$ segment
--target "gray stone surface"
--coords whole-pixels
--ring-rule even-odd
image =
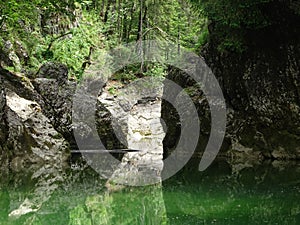
[[[117,97],[111,96],[107,90],[98,98],[110,112],[112,116],[113,129],[116,135],[122,143],[126,145],[130,149],[139,150],[139,152],[126,153],[123,158],[121,163],[110,179],[110,182],[118,184],[141,185],[160,182],[162,177],[160,177],[163,166],[163,146],[162,142],[165,135],[160,119],[161,105],[161,101],[163,86],[162,82],[154,78],[150,79],[140,80],[132,83],[121,90]]]
[[[45,161],[57,164],[63,163],[68,158],[68,144],[56,130],[52,126],[49,119],[42,113],[40,105],[33,101],[27,100],[17,95],[16,93],[9,91],[7,94],[7,106],[9,110],[7,120],[8,128],[9,126],[8,144],[15,153],[20,155],[25,153],[29,154],[23,159],[35,163]]]
[[[243,54],[237,55],[232,53],[220,54],[214,47],[212,43],[203,53],[206,61],[211,68],[218,79],[224,94],[227,106],[227,124],[226,137],[221,150],[219,156],[238,158],[243,157],[257,160],[264,159],[300,159],[300,153],[299,149],[300,143],[300,106],[299,97],[300,89],[299,58],[300,54],[299,49],[299,44],[288,40],[284,40],[274,48],[269,47],[263,48],[254,48]],[[205,148],[210,132],[211,126],[210,111],[208,103],[201,89],[201,85],[196,84],[189,79],[182,71],[173,68],[169,71],[168,79],[172,80],[187,90],[197,109],[201,123],[201,133],[196,154],[201,155]],[[169,129],[164,142],[166,148],[171,152],[174,147],[180,135],[180,128],[178,116],[175,111],[167,102],[163,102],[162,113],[164,119]],[[199,76],[203,75],[199,68]]]
[[[39,94],[43,100],[44,104],[42,109],[44,113],[49,119],[51,123],[58,132],[62,134],[65,139],[69,141],[71,145],[75,145],[75,142],[73,138],[72,129],[72,105],[73,97],[76,87],[76,83],[67,81],[62,86],[57,79],[40,78],[36,78],[33,82],[35,89]]]
[[[66,65],[59,63],[52,62],[48,62],[44,64],[43,64],[39,70],[37,74],[37,78],[43,78],[54,79],[58,81],[58,83],[62,85],[66,83],[68,79],[68,69]]]
[[[29,79],[19,74],[15,74],[1,68],[0,74],[1,80],[1,129],[2,133],[0,133],[1,145],[5,149],[0,156],[10,161],[10,165],[13,170],[20,171],[32,164],[46,163],[53,164],[60,164],[65,162],[69,156],[69,144],[63,137],[54,127],[50,120],[44,112],[45,104],[41,95],[37,92]]]
[[[7,137],[6,114],[6,95],[2,79],[0,76],[0,152],[1,154],[0,159],[2,158],[3,154],[4,143],[5,143]]]

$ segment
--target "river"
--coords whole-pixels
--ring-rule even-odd
[[[197,171],[199,160],[194,159],[182,170],[178,174],[158,185],[143,187],[129,187],[122,189],[117,186],[107,188],[103,179],[89,167],[77,161],[73,161],[72,167],[63,169],[48,168],[47,172],[42,174],[46,167],[39,171],[2,171],[0,185],[0,225],[7,225],[51,225],[119,225],[139,225],[146,224],[157,225],[161,224],[180,225],[213,224],[235,225],[252,224],[276,224],[285,225],[300,224],[300,164],[292,161],[286,162],[268,162],[253,164],[245,163],[230,164],[225,160],[217,160],[204,172]],[[31,212],[19,213],[26,208],[26,201],[31,203]]]

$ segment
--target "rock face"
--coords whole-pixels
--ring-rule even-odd
[[[21,60],[25,60],[24,61],[28,60],[28,56],[26,52],[23,49],[20,43],[19,42],[13,43],[9,40],[8,40],[4,42],[3,48],[0,48],[0,65],[3,66],[5,65],[10,66],[15,68],[15,70],[21,70]]]
[[[297,25],[299,28],[300,17],[293,14],[294,13],[283,8],[274,12],[277,16],[274,29],[262,31],[266,36],[260,39],[256,39],[247,52],[238,56],[234,54],[221,55],[216,53],[212,43],[205,54],[208,63],[213,69],[215,74],[219,79],[228,103],[228,107],[232,109],[230,115],[232,118],[228,125],[228,129],[231,134],[232,143],[238,142],[242,146],[247,147],[257,152],[261,152],[264,157],[280,159],[294,159],[300,157],[300,140],[299,136],[300,126],[300,73],[300,44],[297,36]],[[243,148],[236,148],[237,152]]]
[[[33,162],[38,161],[52,161],[56,163],[60,163],[66,160],[68,149],[68,144],[56,130],[54,129],[49,120],[42,112],[40,105],[33,101],[22,98],[13,92],[7,92],[7,105],[9,109],[7,119],[9,130],[8,143],[8,147],[13,150],[15,154],[20,155],[24,154],[24,150],[28,155],[28,160]],[[31,159],[31,155],[33,155]]]
[[[76,87],[76,82],[63,81],[66,83],[62,84],[56,79],[40,78],[36,78],[33,82],[34,87],[42,98],[45,103],[43,109],[44,114],[48,117],[55,129],[60,133],[61,133],[64,138],[69,141],[72,146],[77,146],[73,138],[72,131],[72,100]],[[63,73],[65,71],[60,71]]]
[[[3,144],[7,138],[7,134],[6,132],[7,128],[6,123],[6,95],[5,90],[3,85],[3,81],[1,77],[0,78],[0,151],[1,155],[3,155],[2,151],[3,151],[4,146]]]
[[[126,86],[117,97],[110,94],[108,90],[103,92],[102,88],[107,80],[99,79],[86,79],[84,89],[88,95],[75,95],[78,85],[67,80],[68,71],[65,66],[55,63],[48,63],[42,66],[34,80],[30,80],[21,75],[9,73],[6,69],[1,71],[1,107],[1,140],[5,140],[3,145],[6,149],[7,156],[16,170],[20,169],[28,163],[51,162],[64,162],[67,158],[70,143],[72,149],[77,149],[78,139],[73,135],[74,127],[80,140],[82,139],[86,148],[97,150],[95,142],[99,135],[105,149],[122,149],[126,148],[140,150],[137,152],[125,154],[121,163],[114,173],[112,180],[119,179],[123,184],[128,183],[138,185],[139,182],[154,183],[159,182],[163,164],[162,162],[163,148],[162,141],[164,137],[163,127],[160,122],[161,100],[163,87],[161,80],[149,79],[138,81]],[[72,112],[75,101],[78,106],[78,111]],[[95,121],[89,121],[91,116],[95,114]],[[102,93],[97,100],[98,90]],[[91,115],[88,119],[85,115]],[[97,132],[93,132],[95,127]]]
[[[55,80],[60,84],[62,85],[66,83],[68,79],[68,69],[66,65],[58,63],[50,62],[48,62],[43,65],[42,65],[37,74],[37,77],[40,78],[54,79]]]
[[[212,40],[201,53],[219,81],[227,103],[228,117],[226,137],[223,147],[223,155],[254,158],[299,159],[300,155],[300,74],[300,53],[299,32],[300,16],[283,6],[276,8],[276,3],[272,3],[276,9],[271,12],[274,20],[274,26],[255,32],[251,31],[245,35],[249,40],[248,50],[241,54],[230,52],[218,52],[216,40]],[[201,122],[202,142],[208,138],[210,130],[210,117],[208,105],[202,92],[196,85],[185,79],[183,74],[174,69],[169,72],[169,78],[174,80],[182,86],[188,88],[200,115]],[[171,136],[176,134],[176,129],[165,139],[166,146],[172,147],[176,138]],[[166,121],[171,122],[177,113],[167,114],[169,108],[166,104],[164,116]],[[198,148],[201,152],[206,145],[199,142]]]
[[[1,109],[0,113],[1,117],[1,131],[0,135],[1,143],[1,147],[5,149],[2,153],[2,157],[9,159],[11,167],[16,170],[22,170],[27,164],[47,162],[59,164],[65,162],[69,155],[69,144],[57,130],[55,130],[49,119],[43,112],[45,105],[42,97],[37,93],[32,84],[27,78],[17,74],[13,74],[1,68],[0,74],[1,80]]]
[[[160,182],[160,177],[163,166],[163,146],[162,142],[165,135],[160,119],[161,115],[161,100],[163,87],[162,82],[154,79],[143,79],[132,83],[124,88],[115,98],[107,92],[103,92],[99,99],[110,112],[113,118],[112,123],[114,132],[121,142],[130,149],[139,151],[137,152],[130,152],[125,154],[120,165],[116,170],[110,179],[111,182],[120,184],[141,185]]]

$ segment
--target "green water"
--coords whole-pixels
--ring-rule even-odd
[[[126,225],[161,224],[181,225],[212,224],[237,225],[250,224],[289,224],[300,224],[300,166],[296,162],[274,163],[265,163],[261,165],[236,164],[232,167],[226,161],[217,161],[205,172],[197,172],[197,162],[190,164],[175,176],[159,185],[137,188],[128,188],[113,192],[108,192],[104,185],[106,181],[101,179],[91,168],[71,170],[51,169],[46,173],[33,171],[32,173],[3,171],[1,175],[0,190],[0,224],[7,225],[29,224],[40,225],[117,225],[122,224]],[[35,204],[34,212],[30,212],[24,215],[9,215],[15,210],[19,209],[26,199]]]

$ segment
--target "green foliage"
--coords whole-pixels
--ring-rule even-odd
[[[117,73],[113,75],[112,79],[117,81],[121,81],[127,83],[131,82],[137,79],[136,73],[135,73],[138,69],[138,67],[130,66],[129,67],[125,67],[121,72],[117,72]],[[129,69],[130,68],[132,69]]]
[[[167,39],[179,44],[186,48],[193,49],[197,46],[199,37],[205,28],[206,20],[204,16],[197,13],[187,1],[169,1],[171,0],[161,3],[161,12],[157,12],[157,4],[153,4],[153,19],[160,27],[165,33],[158,30],[154,30],[156,36],[158,35],[165,39]],[[157,15],[161,15],[158,18]]]
[[[80,206],[80,205],[74,208],[74,209],[70,211],[70,220],[69,225],[92,225],[92,223],[91,219],[89,215],[86,211],[84,206]]]
[[[54,43],[52,48],[53,56],[53,60],[61,62],[67,65],[69,69],[70,74],[74,75],[79,79],[82,75],[82,64],[86,61],[90,51],[90,47],[94,49],[94,51],[101,46],[101,23],[94,19],[93,18],[94,14],[90,13],[84,13],[79,27],[74,28],[71,35],[63,39]]]
[[[204,12],[207,17],[209,18],[212,29],[212,33],[210,33],[210,38],[214,39],[218,43],[218,47],[220,51],[230,50],[232,51],[243,52],[247,47],[246,39],[245,35],[245,31],[262,29],[270,25],[271,23],[270,19],[266,16],[265,9],[271,0],[246,0],[242,1],[228,0],[191,0],[197,8]]]
[[[145,73],[144,74],[145,76],[162,77],[166,76],[166,71],[167,67],[163,64],[155,63],[148,63],[146,67],[147,69]]]
[[[117,88],[114,86],[113,86],[109,88],[108,91],[110,94],[115,96],[116,94],[117,96]]]
[[[51,58],[52,56],[50,51],[46,51],[47,47],[47,41],[49,40],[49,36],[44,36],[41,25],[41,17],[49,15],[52,12],[63,15],[73,17],[72,13],[70,12],[73,7],[73,1],[60,1],[50,0],[52,1],[34,0],[31,1],[27,0],[23,1],[13,0],[3,0],[5,1],[0,3],[0,29],[1,45],[3,48],[3,43],[9,41],[13,44],[13,48],[8,51],[16,51],[17,54],[21,47],[22,51],[28,53],[28,58],[25,63],[21,57],[20,59],[23,69],[35,70],[47,59]],[[68,19],[66,23],[71,22]]]
[[[0,48],[3,48],[5,42],[9,40],[14,46],[11,52],[17,48],[16,42],[20,42],[24,50],[29,56],[26,62],[20,58],[22,69],[34,75],[42,64],[48,61],[56,61],[68,65],[70,76],[81,80],[83,76],[93,76],[97,74],[107,75],[110,71],[104,71],[100,67],[108,63],[110,59],[102,54],[121,44],[144,40],[169,40],[183,47],[194,50],[207,42],[207,21],[203,15],[199,16],[191,6],[190,2],[173,0],[148,0],[144,1],[120,0],[112,1],[102,0],[98,1],[90,0],[34,0],[30,1],[6,0],[0,4],[0,16]],[[129,82],[141,76],[164,76],[165,68],[163,64],[154,65],[146,62],[144,66],[138,65],[128,66],[116,75],[116,79]],[[117,55],[112,55],[113,62],[119,63]],[[76,20],[78,25],[70,29],[70,24]],[[43,23],[52,19],[57,22],[51,23]],[[125,52],[127,47],[123,47]],[[60,26],[64,28],[56,28]]]
[[[198,41],[196,45],[197,50],[198,49],[205,45],[207,42],[208,44],[209,36],[209,32],[207,26],[205,26],[205,29],[204,27],[198,39]]]
[[[167,70],[167,66],[163,64],[159,63],[146,62],[143,67],[143,71],[141,72],[140,64],[134,64],[125,66],[124,68],[113,75],[111,79],[120,82],[125,83],[129,83],[140,78],[148,76],[159,77],[164,77],[167,75],[166,70]],[[117,87],[113,86],[108,89],[109,93],[113,95],[117,94]]]

